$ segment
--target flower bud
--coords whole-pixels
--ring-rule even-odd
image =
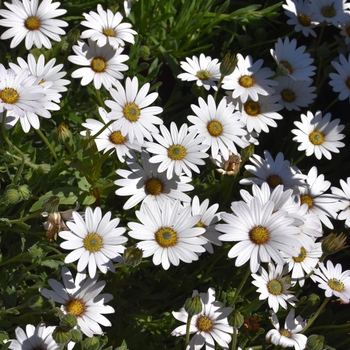
[[[320,302],[320,297],[316,294],[313,293],[308,296],[307,301],[308,306],[318,306]]]
[[[67,142],[72,139],[72,133],[67,126],[63,123],[62,123],[57,126],[56,134],[57,138],[60,143],[65,144],[65,142]]]
[[[228,319],[229,325],[233,327],[238,329],[239,328],[243,325],[244,321],[244,317],[243,316],[239,311],[234,309],[228,317]]]
[[[8,188],[7,188],[4,194],[4,199],[10,204],[15,204],[21,201],[21,197],[20,194],[16,188],[12,187]]]
[[[231,74],[235,69],[237,65],[238,60],[236,56],[237,55],[230,55],[232,54],[228,52],[224,57],[220,65],[220,70],[221,76],[227,76]]]
[[[151,52],[149,47],[144,45],[140,47],[139,53],[141,57],[141,58],[145,59],[150,57]]]
[[[324,253],[328,255],[333,254],[344,249],[348,248],[350,246],[345,245],[346,243],[346,236],[342,233],[338,234],[334,233],[331,233],[325,237],[322,242],[322,249]]]
[[[72,330],[77,324],[77,320],[76,318],[73,314],[67,313],[69,314],[64,315],[61,320],[60,325],[61,329],[64,331],[68,331]]]
[[[321,335],[314,334],[310,336],[309,335],[307,342],[305,350],[322,350],[324,347],[324,337]]]
[[[21,200],[28,200],[31,194],[31,192],[28,186],[26,185],[22,185],[18,187],[18,192],[20,196]]]
[[[191,316],[199,314],[202,310],[202,304],[201,300],[200,295],[196,295],[191,298],[188,298],[185,303],[184,307],[187,313]]]
[[[59,344],[64,344],[68,343],[71,339],[71,335],[69,331],[65,331],[59,326],[57,327],[56,327],[52,334],[53,339]]]
[[[123,257],[124,257],[124,261],[125,265],[129,266],[134,267],[140,264],[142,260],[143,254],[143,253],[142,249],[139,248],[134,245],[125,249]]]
[[[82,334],[80,330],[76,329],[72,329],[70,332],[71,336],[71,341],[76,342],[74,343],[78,343],[82,338]]]
[[[89,338],[86,338],[84,341],[84,348],[87,350],[98,350],[100,349],[100,345],[99,340],[97,337],[93,337]]]
[[[67,37],[67,42],[72,45],[72,44],[76,43],[78,39],[79,39],[81,34],[79,29],[75,27],[76,28],[74,28],[68,32]]]

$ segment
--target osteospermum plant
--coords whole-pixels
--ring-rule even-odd
[[[0,348],[20,350],[133,349],[270,349],[274,346],[295,349],[346,349],[350,347],[348,318],[349,280],[348,238],[350,190],[348,133],[349,87],[349,4],[344,0],[296,0],[272,1],[162,0],[105,2],[34,0],[11,0],[0,4],[0,257]]]

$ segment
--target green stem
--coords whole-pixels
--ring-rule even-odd
[[[339,102],[339,98],[338,97],[336,98],[329,104],[328,105],[323,111],[323,115],[335,104],[338,102]]]
[[[233,334],[232,341],[231,350],[236,350],[237,342],[237,336],[238,332],[237,328],[233,328]]]
[[[101,91],[96,89],[95,92],[96,97],[100,106],[103,107],[104,107],[104,103],[101,96],[100,92]]]
[[[242,289],[248,278],[251,273],[250,267],[249,265],[242,279],[240,284],[236,290],[235,294],[231,303],[231,306],[234,306],[237,299]]]
[[[188,317],[186,327],[185,344],[185,349],[186,349],[189,342],[190,332],[190,328],[192,316],[190,315],[188,315]]]
[[[220,88],[223,80],[225,76],[223,75],[222,74],[218,82],[217,86],[217,90],[215,90],[213,98],[214,98],[214,101],[216,101],[217,95]]]
[[[317,311],[308,322],[306,326],[300,333],[301,334],[305,333],[306,330],[310,327],[320,314],[327,304],[330,299],[330,297],[326,298]]]
[[[36,129],[36,131],[45,143],[49,149],[52,155],[55,159],[56,160],[57,160],[57,156],[52,146],[49,142],[45,135],[42,133],[40,129]]]
[[[21,162],[19,166],[13,182],[15,184],[17,183],[23,170],[25,162],[25,157],[22,151],[14,145],[12,143],[7,136],[5,128],[6,120],[6,109],[3,113],[2,120],[2,126],[1,128],[3,137],[6,142],[9,146],[11,148],[15,150],[21,157]]]

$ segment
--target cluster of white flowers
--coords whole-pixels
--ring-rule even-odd
[[[350,228],[350,177],[340,181],[341,189],[334,187],[314,166],[305,174],[287,160],[281,151],[274,157],[266,150],[263,157],[254,153],[245,168],[251,174],[240,181],[240,185],[252,185],[251,192],[240,190],[241,200],[231,202],[231,213],[218,212],[219,204],[209,205],[209,198],[201,202],[197,196],[191,198],[193,173],[200,173],[207,157],[216,162],[227,163],[244,148],[259,143],[260,134],[278,126],[277,121],[282,120],[282,109],[298,111],[311,105],[316,96],[312,78],[316,73],[313,59],[304,46],[297,46],[297,39],[279,38],[270,52],[277,65],[276,72],[264,66],[264,61],[237,53],[237,65],[229,75],[222,75],[219,59],[200,54],[179,63],[184,72],[177,77],[185,82],[194,82],[208,93],[207,99],[198,98],[198,105],[190,105],[194,115],[187,115],[190,126],[185,123],[180,126],[173,122],[167,127],[160,116],[163,109],[152,104],[159,98],[148,82],[140,87],[138,77],[123,79],[129,57],[123,53],[126,43],[133,44],[136,33],[129,23],[122,22],[123,16],[97,4],[97,12],[84,13],[85,20],[80,23],[86,27],[68,60],[75,65],[83,66],[72,73],[72,78],[80,78],[82,87],[92,83],[97,90],[105,88],[111,97],[103,102],[109,110],[99,107],[101,121],[89,118],[82,126],[86,128],[80,135],[94,136],[98,151],[115,150],[119,163],[128,167],[117,169],[116,196],[129,196],[124,205],[125,211],[136,207],[135,215],[138,222],[128,222],[128,235],[137,241],[144,258],[152,257],[153,263],[165,269],[198,260],[204,252],[214,253],[213,245],[221,246],[223,242],[235,242],[228,253],[238,267],[248,262],[252,279],[261,300],[267,300],[275,329],[268,332],[266,338],[274,344],[302,350],[306,347],[306,336],[298,334],[306,325],[292,308],[286,319],[285,329],[280,329],[276,314],[280,308],[295,307],[298,300],[291,289],[296,285],[304,286],[306,276],[315,273],[312,278],[329,297],[334,295],[348,303],[350,298],[350,272],[328,261],[326,266],[321,263],[323,227],[333,228],[332,219],[345,220],[345,226]],[[96,207],[86,209],[84,215],[73,212],[71,221],[66,222],[66,230],[60,232],[61,248],[71,251],[65,258],[66,264],[78,261],[75,281],[67,267],[62,268],[63,285],[54,279],[47,282],[53,289],[40,288],[41,294],[61,304],[61,310],[77,317],[79,327],[87,337],[104,333],[99,325],[110,326],[110,321],[102,315],[115,312],[112,307],[104,304],[112,299],[112,294],[100,294],[106,283],[98,280],[98,273],[115,272],[114,262],[123,260],[126,227],[118,227],[120,220]],[[7,127],[12,127],[19,119],[24,132],[41,127],[38,116],[51,119],[50,111],[58,111],[60,99],[70,81],[63,78],[62,64],[55,66],[55,58],[45,63],[44,54],[37,58],[28,53],[27,60],[18,57],[18,64],[11,63],[8,69],[0,63],[0,113],[5,113]],[[65,21],[54,19],[67,11],[57,9],[60,3],[43,0],[39,6],[37,0],[14,0],[4,5],[10,10],[0,10],[0,26],[11,27],[1,35],[1,39],[13,38],[10,47],[16,47],[24,38],[27,51],[33,46],[51,48],[50,39],[58,42],[65,32],[60,28],[68,25]],[[298,150],[309,156],[331,159],[345,144],[341,141],[345,136],[339,119],[331,120],[331,114],[307,111],[295,125],[293,140],[300,143]],[[196,333],[189,345],[189,349],[215,348],[214,342],[227,349],[233,329],[226,318],[232,310],[215,300],[215,291],[210,287],[207,293],[200,294],[203,311],[191,320],[190,333]],[[323,22],[342,28],[345,36],[350,5],[340,1],[332,2],[333,16],[325,16],[322,7],[330,6],[327,0],[287,0],[284,6],[290,24],[305,35],[316,36],[315,28]],[[337,73],[330,73],[330,84],[341,100],[350,98],[350,56],[341,55],[332,64]],[[13,340],[10,349],[19,350],[27,338],[41,339],[43,343],[36,346],[54,350],[59,347],[52,340],[50,327],[27,325],[27,336],[22,329],[16,329],[17,341]],[[178,321],[187,322],[188,313],[183,309],[172,314]],[[172,334],[178,336],[187,333],[184,325],[175,329]],[[218,102],[216,93],[222,87],[227,95]]]

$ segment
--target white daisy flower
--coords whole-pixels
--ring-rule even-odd
[[[330,297],[333,295],[339,298],[346,303],[350,303],[350,270],[342,271],[342,265],[338,263],[334,266],[332,262],[329,259],[327,262],[327,268],[323,263],[319,263],[319,268],[315,269],[313,275],[311,275],[311,279],[318,284],[318,288],[325,290],[325,296]]]
[[[273,312],[271,312],[271,322],[275,328],[267,332],[266,337],[266,341],[270,342],[275,345],[283,348],[287,348],[294,347],[295,350],[305,350],[308,338],[304,335],[299,333],[305,328],[306,324],[300,315],[295,318],[295,309],[291,308],[285,320],[284,328],[281,329],[278,319],[277,315]]]
[[[349,19],[349,12],[350,4],[345,0],[310,0],[310,12],[311,10],[316,21],[321,22],[325,21],[326,23],[331,24],[337,27],[339,23],[345,23],[345,21]]]
[[[261,262],[270,262],[272,260],[281,265],[285,264],[281,252],[294,256],[298,254],[301,244],[295,235],[299,233],[299,228],[294,225],[294,218],[288,217],[288,213],[282,210],[273,213],[274,203],[270,201],[263,205],[258,198],[255,197],[251,200],[249,205],[244,202],[232,202],[231,207],[233,214],[225,213],[221,213],[221,219],[226,223],[217,225],[216,230],[225,233],[218,238],[223,241],[238,242],[229,251],[228,256],[231,258],[237,257],[235,264],[237,266],[241,266],[250,260],[250,269],[254,274],[258,269]]]
[[[54,18],[63,15],[67,12],[65,9],[57,9],[60,5],[59,1],[52,3],[52,0],[43,0],[39,5],[37,0],[23,0],[23,2],[16,0],[12,0],[12,3],[4,2],[5,6],[10,10],[0,10],[0,15],[5,18],[0,20],[0,26],[9,27],[1,36],[1,40],[12,38],[10,48],[16,47],[25,37],[25,46],[27,50],[30,50],[34,43],[39,50],[43,46],[49,50],[52,46],[49,38],[60,43],[60,39],[59,35],[65,35],[65,31],[59,27],[69,26],[67,22]]]
[[[317,88],[314,86],[310,86],[312,80],[305,81],[295,80],[285,76],[278,76],[275,80],[279,83],[276,89],[275,93],[281,96],[279,103],[283,105],[287,110],[291,111],[293,110],[300,111],[300,107],[307,107],[313,102],[317,95],[313,93]]]
[[[112,123],[111,125],[106,128],[105,127],[110,121],[104,108],[99,107],[99,113],[103,121],[103,122],[93,119],[87,119],[85,123],[82,123],[82,127],[83,126],[91,131],[91,135],[93,136],[99,133],[99,134],[94,140],[96,144],[98,151],[105,151],[102,153],[105,153],[112,149],[116,151],[118,158],[121,163],[125,162],[125,157],[131,157],[130,149],[134,149],[141,152],[141,147],[135,140],[131,144],[127,136],[122,133],[120,129],[116,125],[116,123]],[[84,136],[88,135],[86,130],[79,133]],[[106,129],[100,133],[102,128]]]
[[[289,161],[284,159],[283,153],[279,152],[274,160],[272,156],[266,149],[264,152],[265,159],[255,154],[248,159],[255,165],[246,165],[245,169],[251,173],[255,177],[250,177],[240,180],[240,184],[246,185],[255,183],[260,186],[263,182],[267,182],[271,188],[275,188],[277,186],[282,184],[285,190],[287,189],[291,189],[295,190],[296,187],[305,186],[305,180],[307,176],[301,173],[297,167],[291,167]]]
[[[263,300],[268,299],[268,303],[270,308],[272,308],[274,312],[278,312],[280,306],[286,310],[289,304],[295,307],[295,301],[299,301],[292,293],[294,292],[288,291],[292,284],[286,283],[290,276],[285,276],[285,270],[283,270],[283,265],[279,265],[275,266],[271,263],[269,263],[268,268],[268,272],[262,267],[259,268],[260,275],[253,273],[252,276],[254,279],[253,284],[258,287],[257,292],[260,293],[259,300]]]
[[[310,9],[309,0],[286,0],[286,4],[281,5],[285,9],[285,13],[289,18],[287,24],[296,26],[293,28],[297,32],[302,32],[304,36],[308,37],[310,33],[313,37],[316,37],[316,32],[312,29],[320,23],[314,20],[312,11]]]
[[[218,63],[218,59],[213,59],[209,56],[205,56],[204,54],[200,54],[199,58],[195,56],[191,58],[186,58],[186,62],[181,60],[180,64],[181,68],[187,72],[185,73],[181,73],[176,77],[184,81],[196,81],[197,86],[203,86],[207,91],[211,87],[215,90],[217,90],[216,82],[220,79],[221,75],[220,70],[220,63]]]
[[[283,109],[283,105],[279,103],[280,99],[279,95],[274,94],[267,96],[259,96],[258,100],[254,101],[249,98],[245,103],[239,103],[239,107],[238,107],[241,112],[241,116],[240,120],[243,122],[249,133],[255,131],[260,134],[262,130],[267,133],[269,132],[269,127],[277,127],[275,120],[279,120],[283,119],[282,115],[276,112]]]
[[[346,228],[350,228],[350,177],[348,177],[346,183],[344,180],[340,179],[340,181],[341,189],[338,188],[333,186],[331,188],[332,193],[339,201],[339,209],[340,211],[336,218],[339,220],[345,220],[345,226]]]
[[[21,70],[25,69],[29,69],[30,73],[34,76],[40,79],[40,84],[44,84],[47,82],[53,83],[49,87],[45,89],[46,96],[49,91],[53,90],[53,92],[58,93],[67,91],[66,85],[70,84],[70,80],[64,79],[60,79],[66,75],[66,72],[60,70],[63,68],[63,64],[55,65],[56,60],[57,59],[53,58],[45,64],[45,57],[42,53],[39,57],[37,61],[31,53],[27,55],[27,61],[20,57],[17,58],[18,65],[13,63],[9,63],[10,67],[18,74]],[[61,95],[60,94],[58,98],[56,97],[51,98],[50,94],[50,99],[59,104]]]
[[[305,275],[311,273],[318,263],[323,253],[322,250],[322,242],[315,242],[312,248],[306,249],[301,246],[299,255],[291,257],[285,257],[285,261],[288,266],[288,272],[291,272],[291,282],[292,286],[298,283],[302,288],[305,283]]]
[[[40,84],[40,79],[30,74],[29,69],[21,69],[17,75],[12,69],[6,70],[0,63],[0,112],[7,110],[6,118],[7,117],[6,123],[8,128],[13,127],[19,120],[21,124],[23,131],[27,133],[30,129],[31,126],[38,130],[40,126],[39,116],[46,118],[52,118],[49,110],[58,110],[59,106],[49,100],[52,95],[50,92],[46,95],[47,90],[53,83]]]
[[[330,188],[331,184],[330,182],[325,180],[324,174],[317,175],[318,171],[316,165],[310,169],[307,175],[307,180],[306,178],[307,185],[299,188],[299,193],[296,199],[299,200],[300,204],[308,204],[308,212],[317,214],[322,223],[329,228],[333,230],[333,225],[329,219],[330,218],[336,218],[338,209],[339,211],[338,199],[333,195],[325,192]]]
[[[307,115],[301,114],[301,122],[297,121],[293,122],[299,129],[292,129],[291,132],[296,135],[292,140],[300,143],[298,150],[301,151],[305,151],[306,157],[315,154],[317,159],[321,159],[323,154],[328,160],[332,159],[331,152],[338,153],[340,152],[338,148],[344,147],[345,143],[338,141],[345,137],[345,135],[340,133],[344,128],[344,125],[339,125],[340,119],[335,119],[331,121],[331,114],[328,113],[323,116],[321,111],[316,112],[315,116],[308,110]]]
[[[88,85],[92,80],[96,89],[100,89],[102,85],[107,89],[110,89],[118,79],[123,79],[124,75],[120,72],[129,70],[126,64],[122,63],[129,59],[128,55],[120,54],[124,51],[122,47],[116,50],[111,45],[107,44],[102,47],[97,46],[97,44],[89,39],[87,44],[79,39],[78,45],[74,45],[73,48],[75,55],[68,56],[68,60],[73,63],[80,66],[84,66],[84,68],[80,68],[74,71],[71,76],[74,78],[82,78],[81,83],[82,86]]]
[[[229,349],[229,345],[231,341],[231,335],[233,332],[233,328],[229,325],[227,317],[229,316],[233,309],[229,306],[224,308],[222,303],[215,299],[215,291],[213,288],[209,288],[207,293],[199,293],[202,306],[202,312],[193,316],[190,323],[189,334],[195,334],[190,341],[186,349],[189,350],[198,350],[205,346],[205,349],[215,349],[215,341],[222,349]],[[188,318],[188,314],[184,308],[181,308],[179,312],[172,312],[174,317],[185,324],[178,327],[170,333],[174,336],[182,336],[186,334],[186,325]],[[194,290],[192,297],[198,295],[198,291]]]
[[[115,181],[115,185],[123,187],[115,191],[116,195],[123,196],[131,196],[124,205],[123,209],[127,210],[132,208],[142,201],[142,203],[148,203],[154,201],[161,207],[165,201],[174,201],[177,199],[183,202],[190,202],[191,198],[183,192],[191,191],[194,187],[187,183],[191,182],[191,178],[184,176],[179,176],[175,175],[170,179],[167,178],[165,173],[160,173],[157,171],[158,165],[149,162],[150,155],[146,151],[142,151],[141,156],[141,165],[139,164],[138,159],[135,153],[131,151],[131,157],[126,162],[131,171],[119,169],[115,172],[123,178]]]
[[[25,112],[28,111],[35,113],[38,109],[44,106],[36,101],[45,97],[43,86],[39,85],[39,80],[35,77],[30,75],[29,69],[23,69],[16,74],[12,69],[7,69],[0,63],[0,111],[6,110],[9,111],[13,111],[16,116],[25,117]]]
[[[222,213],[217,213],[218,207],[219,209],[219,204],[214,204],[209,207],[209,199],[205,199],[201,204],[197,195],[192,200],[191,206],[192,210],[192,216],[200,215],[200,219],[197,223],[196,226],[205,228],[205,232],[202,236],[207,239],[207,243],[203,246],[209,253],[213,254],[214,252],[212,245],[221,246],[222,242],[218,238],[220,234],[216,229],[216,225],[219,221]]]
[[[64,261],[67,264],[78,260],[77,268],[78,272],[83,272],[87,266],[90,278],[95,278],[97,267],[104,274],[109,270],[115,273],[115,269],[112,260],[121,256],[120,253],[123,253],[125,248],[122,244],[126,242],[127,238],[122,236],[125,231],[124,227],[117,227],[120,221],[119,217],[111,220],[111,212],[107,212],[102,218],[102,210],[98,206],[94,211],[88,207],[85,211],[84,218],[74,210],[72,214],[74,221],[67,221],[66,225],[70,231],[62,231],[57,234],[66,241],[61,243],[60,247],[67,250],[74,250],[66,256]]]
[[[208,97],[207,103],[201,97],[198,99],[199,103],[199,107],[192,104],[191,107],[196,116],[189,115],[187,118],[193,125],[189,127],[189,131],[195,131],[200,135],[205,137],[203,144],[209,145],[211,149],[211,157],[216,158],[220,152],[225,159],[228,159],[230,152],[237,154],[236,144],[242,148],[246,147],[248,144],[239,137],[246,134],[246,132],[243,128],[244,124],[239,121],[240,117],[240,113],[234,111],[235,107],[231,104],[227,104],[226,99],[222,99],[217,107],[214,99],[210,94]]]
[[[86,20],[81,22],[82,25],[91,29],[85,30],[81,33],[81,39],[90,39],[96,42],[99,47],[103,47],[108,43],[115,49],[125,45],[124,41],[134,44],[134,36],[138,33],[132,29],[132,25],[129,23],[122,23],[123,17],[120,12],[114,14],[110,9],[104,10],[100,4],[97,4],[97,12],[91,11],[88,13],[82,13]]]
[[[350,99],[350,53],[347,58],[341,54],[338,58],[340,62],[336,61],[331,62],[332,66],[336,69],[337,73],[330,73],[329,75],[331,79],[329,83],[333,88],[333,91],[339,93],[338,100],[344,100],[348,98]]]
[[[109,91],[114,100],[106,100],[105,103],[111,110],[108,116],[110,120],[116,120],[116,127],[120,128],[121,132],[125,135],[127,135],[132,144],[136,138],[139,144],[143,146],[144,138],[152,142],[152,136],[159,132],[158,128],[155,126],[163,123],[161,118],[155,116],[164,110],[160,107],[156,106],[146,107],[153,103],[158,98],[158,93],[154,92],[147,96],[151,85],[147,83],[138,91],[139,86],[137,77],[135,77],[131,80],[128,76],[125,83],[125,89],[119,81],[115,82],[116,89],[112,88]]]
[[[157,134],[153,135],[154,139],[159,143],[151,142],[144,142],[148,152],[152,153],[153,155],[150,159],[150,163],[160,163],[158,170],[160,173],[166,171],[168,180],[172,178],[174,173],[179,176],[184,172],[187,176],[192,177],[192,170],[199,173],[200,171],[197,165],[205,165],[203,158],[208,158],[208,154],[203,151],[209,147],[201,142],[204,142],[204,137],[198,135],[196,131],[188,131],[188,125],[183,123],[179,131],[174,121],[170,126],[170,131],[163,125],[160,126],[161,134]]]
[[[181,261],[188,263],[198,260],[198,253],[206,252],[204,246],[208,241],[201,236],[206,230],[201,227],[193,227],[200,219],[200,215],[192,216],[190,214],[191,210],[190,206],[180,209],[180,201],[176,200],[175,202],[167,201],[160,207],[156,202],[152,202],[142,205],[141,211],[136,211],[136,215],[141,224],[131,222],[127,224],[131,230],[128,233],[131,237],[142,241],[137,243],[137,247],[143,250],[143,257],[153,256],[153,262],[156,266],[161,264],[165,270],[169,269],[170,265],[178,266]]]
[[[276,81],[269,79],[271,77],[275,74],[271,69],[262,67],[264,61],[261,59],[253,63],[252,57],[248,55],[244,59],[241,54],[237,54],[238,63],[233,73],[224,77],[222,88],[226,90],[232,90],[232,98],[234,99],[239,98],[243,104],[250,98],[254,101],[257,101],[260,95],[266,96],[270,94],[273,94],[274,90],[272,87],[277,85]]]
[[[305,53],[305,46],[296,47],[297,43],[296,38],[290,41],[287,36],[283,42],[280,37],[275,45],[275,49],[270,50],[272,56],[276,62],[278,66],[278,70],[281,75],[285,75],[295,80],[301,80],[303,81],[312,79],[309,77],[314,75],[316,67],[310,64],[315,60],[309,56],[311,54]]]
[[[36,327],[30,324],[26,324],[26,328],[25,332],[21,327],[17,327],[15,331],[16,336],[16,340],[10,340],[11,344],[9,345],[9,349],[14,350],[34,350],[38,349],[53,350],[59,350],[60,346],[52,339],[52,334],[56,327],[46,327],[44,323],[39,323]]]
[[[67,267],[63,266],[61,272],[63,284],[53,279],[49,279],[48,283],[54,290],[49,290],[45,288],[39,288],[40,293],[47,298],[51,298],[56,302],[62,304],[61,309],[64,314],[71,313],[77,318],[78,325],[83,333],[88,337],[91,337],[95,334],[103,334],[100,324],[109,328],[112,324],[103,314],[110,314],[115,312],[112,306],[103,305],[113,299],[112,295],[108,293],[100,294],[106,284],[105,280],[97,282],[97,275],[94,279],[89,278],[83,273],[77,273],[75,280]]]

